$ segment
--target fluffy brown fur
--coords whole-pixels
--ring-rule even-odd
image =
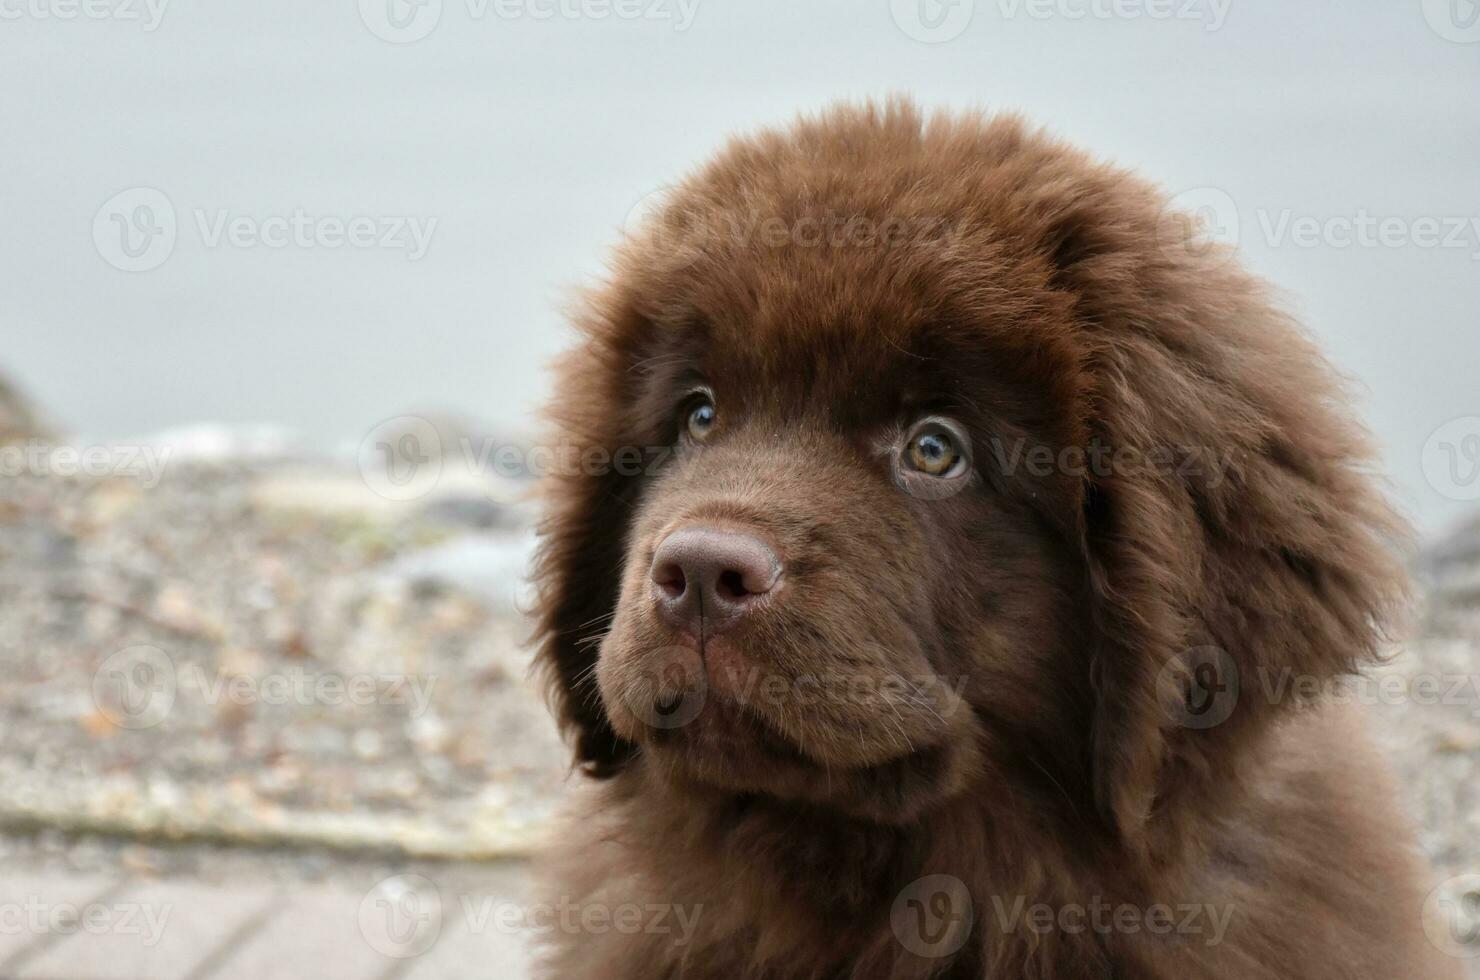
[[[1453,976],[1421,931],[1422,875],[1379,767],[1350,718],[1322,697],[1294,697],[1372,661],[1404,581],[1390,551],[1396,526],[1364,471],[1371,440],[1348,419],[1331,372],[1307,339],[1222,250],[1204,248],[1153,187],[1007,118],[933,115],[896,103],[843,108],[735,143],[685,183],[616,257],[614,275],[579,310],[583,341],[562,365],[555,406],[562,443],[589,450],[554,476],[540,568],[541,663],[589,781],[549,863],[549,896],[600,914],[553,933],[544,975],[562,980],[924,978],[1420,978]],[[736,529],[768,543],[784,563],[780,586],[736,629],[697,639],[676,633],[653,611],[653,550],[676,527]],[[965,473],[948,480],[911,470],[906,445],[921,418],[947,418],[967,456]],[[1220,935],[1206,918],[1165,930],[1146,926],[1156,905],[1228,914]],[[695,389],[712,396],[717,422],[701,439],[686,432],[684,412]],[[1119,923],[1076,929],[1098,904],[1131,909]],[[1199,716],[1208,699],[1238,681],[1227,719]],[[605,916],[632,904],[644,908],[643,929],[616,929]],[[684,911],[690,931],[655,926],[656,905]],[[1035,928],[1012,911],[1048,907]]]

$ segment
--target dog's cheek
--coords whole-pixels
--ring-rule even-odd
[[[638,562],[631,555],[612,622],[599,648],[594,671],[596,686],[614,730],[629,741],[645,741],[657,731],[675,726],[675,718],[657,709],[660,704],[674,704],[680,697],[689,699],[689,704],[702,704],[702,694],[706,684],[698,651],[689,645],[677,643],[652,613],[651,584],[647,570],[652,560],[638,548]]]
[[[630,572],[625,577],[611,624],[597,651],[595,678],[597,689],[614,728],[621,737],[637,741],[645,731],[642,720],[643,643],[640,616],[641,583]]]
[[[613,728],[620,737],[635,742],[641,734],[640,722],[631,708],[632,699],[629,645],[625,632],[618,623],[602,641],[595,669],[596,688]]]

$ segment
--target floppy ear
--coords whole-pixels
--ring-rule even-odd
[[[623,427],[627,354],[622,342],[637,332],[624,318],[601,319],[601,305],[593,300],[585,341],[558,363],[555,398],[548,414],[556,426],[554,462],[542,481],[546,510],[533,574],[538,596],[535,610],[537,651],[535,666],[547,682],[551,706],[574,745],[576,763],[601,779],[615,774],[636,748],[615,734],[601,701],[594,671],[600,644],[616,608],[632,510],[639,490],[642,465],[616,465],[616,453],[624,444]]]
[[[1377,657],[1389,617],[1405,596],[1406,581],[1393,549],[1404,533],[1365,472],[1373,440],[1349,418],[1335,374],[1299,329],[1267,304],[1261,284],[1240,271],[1225,252],[1179,246],[1151,223],[1104,232],[1106,213],[1082,213],[1057,254],[1070,257],[1057,278],[1075,293],[1094,394],[1082,421],[1110,455],[1087,479],[1084,545],[1090,568],[1096,648],[1092,668],[1098,704],[1093,732],[1097,798],[1124,838],[1147,848],[1158,831],[1175,834],[1177,807],[1208,805],[1234,774],[1238,751],[1283,711],[1292,709],[1290,679],[1326,683]],[[1114,213],[1156,215],[1157,207],[1149,190],[1128,189],[1143,199],[1117,202]]]

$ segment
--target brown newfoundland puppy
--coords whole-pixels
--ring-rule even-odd
[[[1329,685],[1374,658],[1403,581],[1389,550],[1395,524],[1363,471],[1371,441],[1347,417],[1329,367],[1252,279],[1142,182],[1007,118],[930,116],[896,103],[843,109],[735,143],[683,185],[618,253],[614,274],[578,314],[584,337],[559,376],[556,411],[567,462],[555,476],[540,568],[542,664],[588,780],[550,861],[547,899],[563,910],[543,973],[558,980],[827,980],[887,978],[1429,978],[1455,975],[1422,930],[1423,875],[1381,769]]]

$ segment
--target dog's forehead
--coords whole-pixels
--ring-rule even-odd
[[[778,396],[799,392],[818,397],[834,392],[859,393],[889,385],[952,348],[952,331],[942,326],[953,318],[939,297],[927,299],[909,285],[900,285],[888,256],[844,253],[821,256],[802,251],[751,255],[748,262],[704,262],[678,282],[666,281],[648,305],[667,326],[661,330],[667,348],[688,350],[712,380],[771,390]]]
[[[975,245],[963,250],[955,240],[916,242],[769,243],[720,236],[675,267],[649,251],[646,261],[630,263],[629,293],[637,322],[659,326],[659,342],[634,346],[634,361],[679,352],[726,402],[773,408],[787,417],[802,413],[876,421],[911,404],[969,402],[985,406],[998,379],[1012,386],[1021,405],[1045,399],[1069,409],[1075,392],[1063,390],[1081,354],[1067,327],[1069,299],[1054,290],[1031,254],[998,243],[991,228],[977,227]]]
[[[882,311],[872,316],[864,311],[825,320],[808,311],[793,318],[755,317],[748,322],[718,323],[706,332],[702,362],[714,383],[749,401],[794,406],[839,406],[892,402],[944,372],[942,349],[926,331],[901,322]]]

